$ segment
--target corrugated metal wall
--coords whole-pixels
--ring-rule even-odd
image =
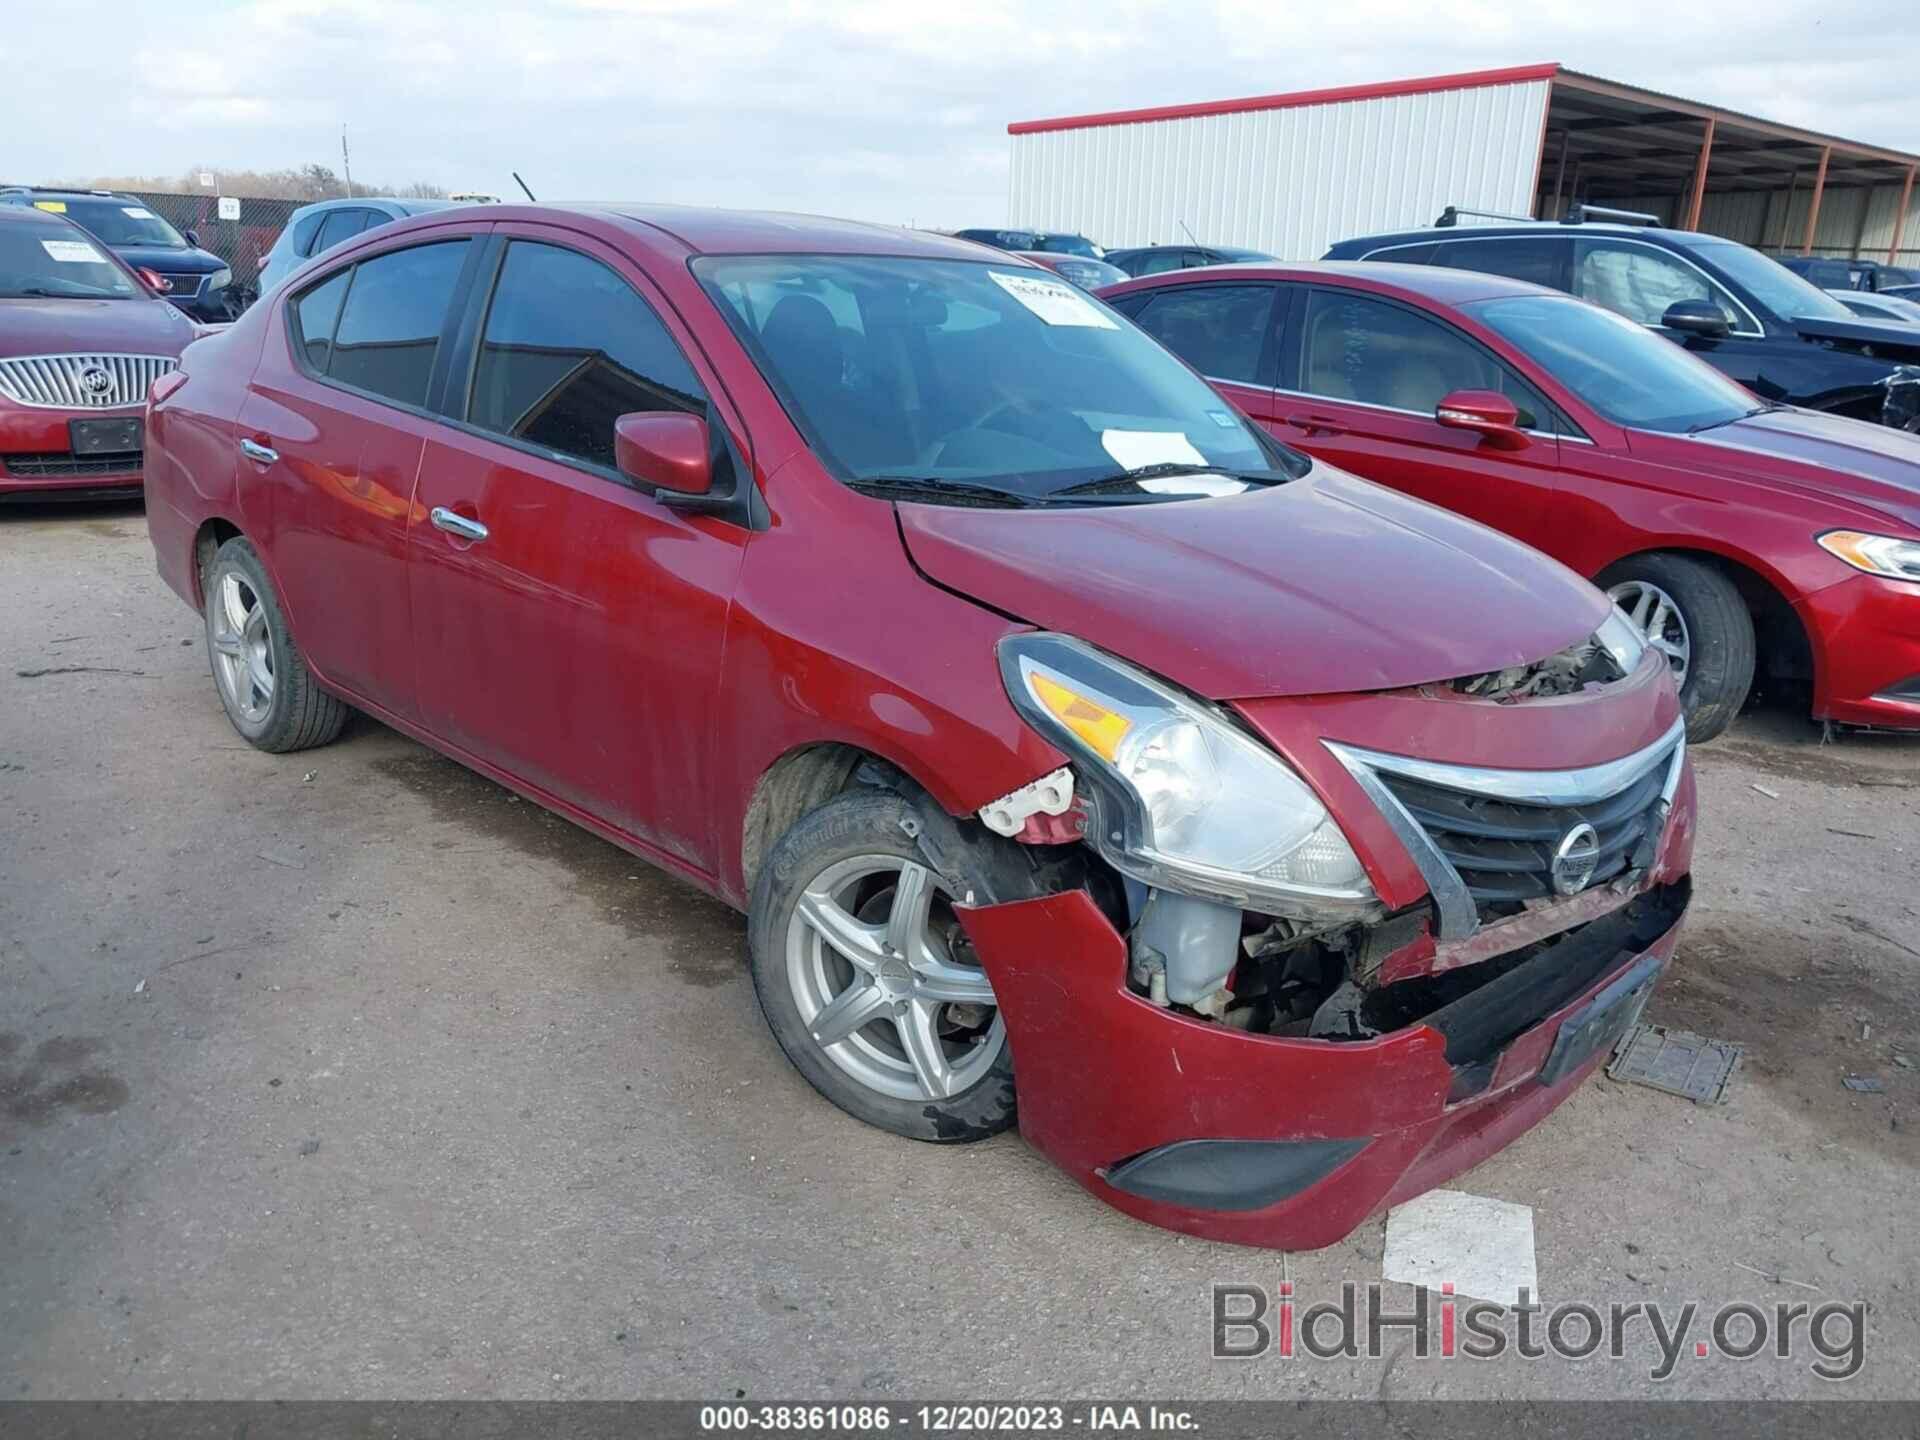
[[[1803,241],[1811,188],[1810,179],[1795,187],[1790,204],[1786,190],[1707,193],[1702,206],[1701,229],[1772,253],[1784,248],[1797,253]],[[1895,222],[1903,187],[1892,183],[1887,186],[1831,188],[1823,195],[1815,242],[1816,254],[1884,260],[1894,236]],[[1672,195],[1603,202],[1610,206],[1656,214],[1669,223],[1683,217],[1684,203]],[[1902,237],[1902,262],[1920,264],[1920,188],[1916,190]]]
[[[1430,223],[1448,204],[1526,215],[1531,207],[1549,84],[1544,80],[1413,95],[1012,135],[1008,225],[1080,232],[1108,247],[1183,242],[1189,229],[1202,242],[1261,249],[1285,259],[1317,259],[1336,240],[1379,230]]]

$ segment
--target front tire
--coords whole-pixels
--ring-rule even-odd
[[[1634,557],[1606,570],[1598,582],[1647,642],[1666,656],[1678,687],[1690,743],[1706,742],[1723,732],[1743,707],[1752,685],[1756,655],[1755,633],[1750,612],[1734,582],[1712,565],[1679,555],[1658,553]]]
[[[339,734],[350,707],[318,687],[288,629],[273,586],[253,545],[237,536],[218,547],[203,576],[204,615],[211,668],[221,702],[236,731],[253,746],[269,753],[285,753],[327,744]]]
[[[751,968],[757,997],[774,1036],[796,1068],[823,1096],[858,1119],[909,1138],[942,1144],[981,1139],[1008,1128],[1016,1119],[1012,1058],[990,984],[953,912],[954,888],[973,889],[976,876],[942,877],[913,842],[920,825],[912,802],[891,791],[863,790],[843,795],[803,817],[773,846],[756,881],[749,913]]]

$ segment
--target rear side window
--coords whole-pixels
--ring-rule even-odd
[[[1167,247],[1151,251],[1131,268],[1134,276],[1145,276],[1172,271],[1184,267],[1184,250]]]
[[[324,217],[313,253],[323,253],[359,233],[365,228],[369,212],[356,206],[328,212]]]
[[[295,225],[291,243],[293,253],[302,257],[310,256],[313,252],[315,238],[322,224],[328,217],[328,212],[320,212],[302,219]]]
[[[1464,389],[1494,390],[1515,401],[1523,428],[1551,426],[1549,405],[1539,393],[1486,351],[1453,328],[1398,305],[1347,293],[1319,290],[1310,293],[1301,332],[1300,389],[1309,394],[1429,416],[1448,393]]]
[[[1249,384],[1261,384],[1260,363],[1269,326],[1274,294],[1272,285],[1200,285],[1157,293],[1135,322],[1201,373],[1212,378]]]
[[[298,334],[295,338],[309,368],[320,374],[326,373],[332,339],[351,271],[343,270],[303,293],[295,303],[293,312]]]
[[[684,355],[649,305],[611,268],[578,252],[540,243],[514,240],[507,249],[477,355],[467,419],[471,424],[610,470],[615,466],[614,423],[621,414],[649,411],[705,412],[705,393]]]
[[[440,338],[469,242],[458,239],[386,253],[354,265],[332,346],[327,374],[330,379],[408,405],[423,406]]]
[[[1500,276],[1563,291],[1567,288],[1567,268],[1572,246],[1560,238],[1516,237],[1507,239],[1457,240],[1441,244],[1431,263],[1440,266]]]

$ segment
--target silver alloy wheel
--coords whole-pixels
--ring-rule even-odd
[[[249,724],[262,724],[271,708],[275,684],[272,649],[266,613],[261,600],[245,576],[230,568],[220,571],[214,593],[211,635],[215,676],[228,703]]]
[[[1611,587],[1607,594],[1624,616],[1651,646],[1666,656],[1677,688],[1684,687],[1690,665],[1691,649],[1690,633],[1678,605],[1666,591],[1649,581],[1629,580]]]
[[[967,1090],[986,1075],[1005,1045],[1005,1030],[984,971],[967,961],[968,950],[937,877],[923,864],[879,854],[848,858],[823,870],[803,891],[789,923],[786,945],[786,974],[801,1018],[820,1051],[850,1077],[882,1095],[905,1100],[946,1100]]]

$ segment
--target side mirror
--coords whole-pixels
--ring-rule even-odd
[[[183,237],[189,246],[194,248],[198,248],[200,243],[198,235],[196,230],[190,228],[183,231]]]
[[[619,416],[615,423],[615,456],[618,470],[642,486],[689,495],[708,495],[713,480],[707,422],[699,417],[681,412],[634,412]]]
[[[1710,301],[1694,299],[1675,302],[1664,313],[1661,324],[1663,328],[1705,338],[1720,338],[1729,333],[1731,326],[1725,314],[1719,306]]]
[[[1528,446],[1532,440],[1519,425],[1519,412],[1513,401],[1499,392],[1482,390],[1461,390],[1450,393],[1436,406],[1435,419],[1441,426],[1475,433],[1495,449],[1518,450]]]

